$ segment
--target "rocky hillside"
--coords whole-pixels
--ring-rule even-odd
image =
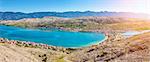
[[[101,45],[90,47],[92,48],[86,48],[82,50],[77,51],[74,53],[73,53],[68,57],[69,59],[70,60],[74,62],[105,62],[103,61],[110,62],[149,62],[150,60],[149,55],[150,57],[150,49],[149,51],[150,45],[149,47],[150,41],[150,32],[146,33],[134,36],[130,38],[126,39],[121,39],[121,37],[117,36],[119,37],[112,39],[114,38],[109,38],[108,40],[103,43],[99,44]]]
[[[37,44],[38,45],[31,43],[33,44],[27,43],[29,42],[25,42],[10,40],[0,38],[0,62],[58,62],[62,61],[64,62],[68,61],[64,59],[63,58],[68,55],[66,54],[69,54],[69,50],[68,50],[64,48],[57,47],[51,46],[41,46]]]
[[[27,28],[37,28],[41,27],[52,28],[56,28],[64,30],[75,31],[95,31],[93,32],[98,31],[105,31],[118,30],[122,31],[129,30],[149,30],[150,28],[150,21],[148,20],[139,19],[135,18],[130,18],[114,17],[88,17],[72,18],[66,18],[50,17],[46,17],[44,18],[40,18],[24,19],[12,21],[13,20],[4,21],[0,21],[0,24],[14,26],[22,27]]]

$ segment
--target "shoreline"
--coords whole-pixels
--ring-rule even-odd
[[[105,38],[103,40],[99,41],[92,42],[85,45],[82,45],[78,47],[69,47],[57,46],[51,45],[40,43],[38,43],[30,41],[23,41],[17,40],[13,40],[6,38],[0,38],[0,43],[1,43],[15,44],[15,46],[18,42],[19,43],[30,45],[29,44],[32,46],[37,46],[38,47],[41,46],[39,47],[43,46],[44,46],[45,49],[45,46],[47,50],[49,46],[50,47],[54,47],[65,48],[67,49],[68,48],[74,48],[72,49],[76,48],[75,49],[89,47],[95,45],[97,45],[103,42],[108,39],[108,35],[107,37],[106,33],[101,33],[103,34]],[[95,33],[97,33],[96,31]],[[22,46],[24,46],[23,44]],[[36,45],[40,45],[38,46]],[[4,41],[5,41],[6,42],[4,42]],[[44,47],[42,47],[42,48],[43,48]]]
[[[93,45],[97,45],[102,42],[106,40],[107,38],[106,39],[106,34],[102,32],[101,33],[102,34],[103,34],[105,38],[104,38],[100,41],[94,41],[90,43],[88,43],[85,45],[83,45],[75,47],[68,47],[58,46],[54,46],[56,47],[69,48],[81,48],[88,47]],[[42,45],[53,46],[55,45],[51,45],[40,43],[38,43],[30,41],[26,41],[16,40],[5,38],[2,39],[7,39],[9,41],[15,41],[12,43],[22,42],[23,43],[30,44],[30,43],[34,45],[36,44],[37,45],[41,44]],[[99,33],[101,32],[90,32],[93,33]],[[7,25],[3,25],[1,26],[5,26]],[[72,32],[72,31],[68,31],[71,32]],[[81,31],[76,31],[79,32]],[[86,33],[85,30],[84,32]],[[19,28],[19,27],[18,26],[18,28]],[[75,31],[73,31],[73,32],[74,32]],[[0,37],[0,39],[1,39],[1,38]]]
[[[65,48],[75,48],[75,49],[88,47],[95,45],[98,45],[108,39],[108,36],[105,36],[105,38],[103,40],[90,43],[89,44],[78,47],[62,47]]]
[[[150,30],[144,30],[142,31],[127,31],[122,33],[122,35],[126,38],[127,38],[137,35],[142,34],[148,32],[150,32]]]
[[[76,48],[75,49],[89,47],[95,45],[97,45],[103,42],[108,39],[108,35],[107,37],[106,34],[103,33],[103,34],[105,38],[104,39],[100,41],[96,41],[88,44],[87,45],[83,45],[78,47],[69,47],[57,46],[51,45],[40,43],[38,43],[30,41],[23,41],[17,40],[13,40],[6,38],[0,38],[0,43],[14,44],[14,45],[18,44],[22,44],[21,47],[25,45],[30,45],[34,47],[35,46],[44,48],[48,49],[49,47],[53,47],[66,48],[66,49],[69,48],[74,48],[72,49]]]
[[[108,39],[108,36],[107,36],[108,34],[107,30],[105,33],[103,30],[100,30],[100,32],[99,31],[82,31],[82,32],[94,32],[94,33],[102,33],[106,37],[102,40],[101,41],[95,41],[87,44],[85,45],[82,45],[78,47],[62,47],[62,46],[54,46],[54,45],[43,44],[43,43],[36,43],[36,42],[29,41],[29,42],[27,41],[14,40],[14,41],[20,41],[21,42],[29,44],[28,43],[42,44],[42,45],[47,45],[47,46],[62,47],[62,48],[84,48],[84,47],[89,47],[94,45],[97,45],[103,42]],[[67,30],[71,32],[81,32],[81,31],[70,31],[70,30]],[[147,31],[144,31],[144,32],[147,32]],[[6,26],[6,25],[3,25]],[[143,33],[143,32],[140,32]],[[62,30],[63,30],[63,29]],[[149,31],[150,31],[150,30]],[[128,31],[127,31],[128,32]],[[124,32],[125,33],[125,32]],[[123,33],[122,33],[123,34]],[[123,35],[124,36],[124,35]],[[134,35],[133,35],[134,36]],[[6,39],[7,39],[7,38]],[[11,41],[11,40],[10,40]]]
[[[103,42],[107,40],[108,38],[109,37],[105,35],[105,38],[103,40],[95,42],[90,43],[85,46],[86,47],[95,46],[93,45],[98,45]],[[85,47],[80,47],[83,48]]]
[[[90,43],[89,44],[77,47],[67,47],[57,46],[51,45],[40,43],[38,43],[30,41],[24,41],[16,40],[12,40],[5,38],[0,38],[0,43],[5,43],[14,45],[22,43],[20,44],[22,44],[21,47],[24,47],[25,44],[30,45],[34,47],[34,46],[40,47],[46,49],[48,49],[50,47],[54,47],[63,48],[67,48],[65,49],[70,48],[74,48],[72,49],[76,48],[75,49],[89,47],[95,45],[97,45],[103,42],[108,39],[108,36],[105,36],[105,38],[103,40]],[[36,48],[37,47],[35,47],[35,48]]]
[[[46,49],[50,49],[61,50],[62,49],[63,50],[67,48],[62,47],[54,46],[41,43],[29,42],[31,41],[27,42],[29,41],[24,41],[14,40],[10,40],[6,38],[0,38],[0,43],[13,45],[21,47],[25,47],[34,48]]]

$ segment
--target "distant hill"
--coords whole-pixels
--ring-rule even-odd
[[[100,12],[86,11],[84,12],[74,11],[71,11],[67,12],[39,12],[29,13],[15,12],[0,12],[0,20],[16,20],[26,18],[40,18],[48,16],[60,17],[71,18],[77,17],[88,16],[118,16],[116,17],[120,16],[118,17],[124,17],[139,18],[145,18],[150,16],[150,15],[146,14],[133,13],[127,12],[106,12],[108,11]]]

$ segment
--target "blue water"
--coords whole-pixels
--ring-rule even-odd
[[[0,26],[0,37],[3,38],[7,38],[11,40],[15,40],[28,41],[39,43],[41,43],[55,46],[68,47],[83,47],[88,46],[92,44],[97,43],[104,39],[105,37],[105,35],[101,33],[97,33],[85,32],[71,32],[65,31],[55,30],[57,29],[53,30],[46,30],[46,31],[38,29],[28,29],[15,27],[9,26]]]

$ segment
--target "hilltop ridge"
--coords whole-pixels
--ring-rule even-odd
[[[83,12],[77,11],[69,11],[67,12],[37,12],[29,13],[15,12],[0,12],[0,20],[17,20],[25,18],[42,18],[48,16],[58,17],[71,18],[81,17],[88,16],[112,16],[121,17],[136,18],[146,18],[150,17],[150,15],[149,14],[137,13],[123,12],[111,12],[105,11],[101,12],[87,11]]]

